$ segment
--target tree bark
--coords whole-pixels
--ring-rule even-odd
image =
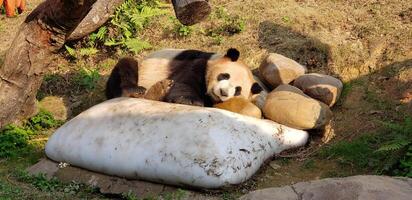
[[[42,75],[49,64],[54,53],[62,47],[67,37],[74,29],[89,11],[95,0],[48,0],[36,8],[26,19],[20,27],[19,31],[15,37],[11,46],[6,55],[3,65],[0,69],[0,128],[4,127],[7,123],[12,123],[30,116],[36,112],[35,100],[37,91],[40,86],[42,79]]]
[[[91,9],[86,16],[75,29],[67,38],[68,41],[80,39],[90,34],[96,30],[106,22],[114,12],[119,5],[125,1],[123,0],[97,0],[93,5]]]
[[[211,8],[208,2],[208,0],[172,0],[176,16],[181,23],[185,25],[192,25],[197,23],[201,21],[207,17],[210,13],[211,12]]]

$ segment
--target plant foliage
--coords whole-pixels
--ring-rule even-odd
[[[216,37],[216,35],[226,35],[231,36],[242,32],[245,30],[246,26],[245,20],[241,17],[237,15],[231,14],[229,14],[227,10],[222,7],[218,7],[211,17],[216,21],[216,25],[212,27],[207,31],[207,35],[212,37]]]
[[[141,39],[138,35],[147,25],[151,19],[157,16],[165,14],[167,12],[160,8],[162,4],[158,1],[154,0],[142,0],[138,1],[134,0],[127,0],[117,8],[110,22],[112,26],[116,27],[115,32],[116,37],[111,38],[104,43],[105,45],[110,46],[120,46],[132,52],[137,53],[145,49],[151,48],[151,45],[147,42]]]
[[[61,124],[61,122],[54,119],[52,115],[48,112],[44,110],[40,110],[38,114],[34,116],[27,121],[21,126],[11,125],[6,126],[3,130],[0,131],[0,158],[13,158],[25,153],[29,152],[32,147],[29,142],[32,138],[39,134],[41,134],[41,130],[52,128],[57,126]]]
[[[355,167],[360,170],[364,170],[369,169],[373,170],[378,174],[386,174],[391,175],[412,177],[412,119],[408,117],[401,123],[396,123],[382,122],[384,129],[381,133],[375,134],[367,134],[359,137],[351,141],[342,141],[322,150],[320,155],[325,157],[338,159],[337,160],[342,164]]]
[[[97,46],[102,45],[109,47],[118,47],[134,53],[138,53],[145,49],[153,48],[147,41],[138,36],[141,32],[149,23],[155,17],[166,14],[168,12],[162,8],[166,5],[157,0],[125,0],[115,11],[110,20],[106,25],[101,27],[95,32],[89,35],[88,41],[84,47],[77,49],[65,45],[66,51],[72,58],[80,58],[84,56],[89,56],[98,53]]]
[[[93,69],[81,68],[74,77],[73,81],[73,85],[77,86],[80,89],[85,89],[89,91],[90,91],[96,88],[97,86],[98,80],[100,79],[100,75],[98,71],[99,70]]]

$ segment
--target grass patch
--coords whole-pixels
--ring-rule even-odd
[[[166,200],[180,200],[184,199],[185,195],[186,197],[187,192],[185,190],[179,189],[177,191],[163,195],[163,199]]]
[[[376,174],[381,174],[412,177],[412,122],[411,118],[405,118],[404,122],[400,123],[396,123],[382,122],[384,129],[380,133],[374,134],[365,134],[351,141],[342,141],[324,149],[320,152],[320,156],[324,158],[332,158],[337,160],[340,164],[351,167],[360,172],[372,171]]]
[[[191,35],[193,31],[193,26],[187,26],[182,24],[174,17],[173,17],[168,18],[172,21],[173,27],[173,31],[176,36],[183,37],[187,37]]]
[[[225,192],[221,195],[221,199],[224,200],[233,200],[237,199],[235,194],[229,193],[230,192]]]
[[[74,86],[81,90],[85,90],[90,91],[95,89],[100,78],[100,75],[97,69],[93,69],[81,68],[73,78],[73,80],[72,81]]]
[[[313,159],[309,159],[307,160],[302,164],[302,168],[308,170],[312,170],[316,168],[316,164],[314,160]]]
[[[0,179],[0,199],[5,200],[9,200],[16,199],[16,197],[20,197],[22,192],[23,191],[19,188],[16,188],[15,186],[8,183],[7,182]]]
[[[226,36],[230,36],[241,33],[242,32],[246,29],[246,24],[245,20],[241,17],[237,15],[231,14],[224,8],[223,7],[219,7],[215,10],[216,11],[212,13],[210,18],[214,21],[214,23],[211,27],[206,30],[206,35],[215,38],[219,35]]]
[[[21,170],[14,173],[14,176],[18,181],[26,183],[31,185],[39,191],[49,193],[57,193],[62,195],[66,197],[69,196],[73,196],[77,195],[82,196],[87,196],[98,192],[97,188],[93,188],[78,182],[73,181],[69,183],[64,183],[53,177],[52,179],[47,178],[44,174],[30,175],[26,172]]]
[[[343,99],[344,99],[348,96],[349,92],[353,89],[353,84],[351,83],[344,83],[343,86],[343,90],[342,90],[340,98]]]
[[[43,174],[34,175],[30,175],[23,171],[19,171],[15,173],[15,177],[20,181],[32,184],[34,187],[41,191],[46,192],[52,192],[56,191],[60,188],[61,188],[63,184],[55,178],[50,179],[50,180],[46,178],[47,177]]]
[[[11,125],[6,126],[3,130],[0,131],[0,159],[5,159],[16,158],[21,156],[28,155],[33,151],[34,147],[30,140],[42,134],[44,130],[56,127],[62,123],[54,119],[52,115],[48,112],[42,109],[38,114],[31,118],[21,126]]]
[[[381,97],[377,94],[376,90],[371,90],[370,88],[366,87],[365,88],[365,97],[364,97],[366,101],[372,105],[377,109],[382,110],[390,110],[392,106],[391,106],[390,102],[389,102]]]

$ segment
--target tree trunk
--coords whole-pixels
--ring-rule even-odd
[[[35,113],[36,109],[35,103],[37,91],[42,81],[42,75],[49,64],[54,53],[62,47],[67,37],[73,30],[89,11],[95,0],[48,0],[36,8],[25,20],[14,39],[12,44],[6,55],[3,65],[0,69],[0,128],[4,127],[6,124],[18,121]]]
[[[176,16],[181,23],[185,25],[192,25],[197,23],[201,21],[207,17],[210,13],[211,12],[211,8],[208,2],[208,0],[172,0]]]
[[[125,1],[123,0],[97,0],[93,5],[91,9],[88,13],[80,23],[71,34],[67,38],[68,41],[80,39],[90,34],[96,30],[106,22],[114,12],[119,5]]]

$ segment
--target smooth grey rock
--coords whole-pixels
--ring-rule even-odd
[[[240,200],[296,200],[298,199],[298,195],[294,192],[292,187],[288,186],[284,186],[286,187],[273,188],[269,188],[260,190],[253,191],[241,197],[240,196]]]
[[[267,95],[267,97],[263,109],[264,116],[269,119],[281,124],[298,129],[304,130],[311,129],[321,128],[325,126],[331,119],[333,114],[329,107],[329,106],[310,97],[303,93],[302,91],[295,87],[290,85],[281,85]]]
[[[136,180],[129,180],[122,178],[102,174],[71,166],[68,166],[63,168],[59,168],[59,163],[50,160],[45,158],[25,170],[31,175],[44,174],[48,178],[56,177],[61,181],[67,183],[74,181],[98,188],[101,193],[106,194],[121,194],[131,192],[140,198],[148,198],[163,195],[173,196],[177,192],[177,188],[160,184]],[[196,192],[184,190],[180,199],[185,200],[203,200],[217,199],[219,198]]]
[[[41,174],[45,175],[45,177],[49,179],[53,177],[58,170],[59,170],[58,163],[52,161],[48,159],[41,159],[40,161],[26,169],[27,173],[31,175]]]
[[[279,85],[284,84],[288,84],[294,80],[298,77],[306,73],[307,70],[305,66],[301,65],[295,61],[282,55],[274,53],[270,53],[262,62],[259,68],[260,75],[273,89]]]
[[[338,100],[341,94],[343,87],[343,83],[338,79],[334,77],[327,75],[315,73],[311,73],[309,74],[305,74],[299,77],[294,81],[293,85],[298,88],[302,90],[305,94],[326,104],[330,106],[330,107],[334,105]]]
[[[361,200],[365,199],[382,200],[396,199],[397,200],[410,200],[412,197],[412,187],[411,180],[403,179],[399,179],[383,176],[354,176],[340,179],[332,178],[315,181],[298,183],[292,186],[301,197],[306,200],[328,199],[339,200],[355,200],[357,199]]]
[[[255,199],[260,200],[281,200],[285,199],[296,200],[388,200],[392,199],[401,200],[410,200],[412,196],[412,179],[408,178],[398,178],[383,176],[359,175],[361,176],[355,176],[343,178],[331,178],[313,181],[297,183],[291,186],[287,186],[276,188],[269,188],[250,192],[239,199],[244,200]]]

